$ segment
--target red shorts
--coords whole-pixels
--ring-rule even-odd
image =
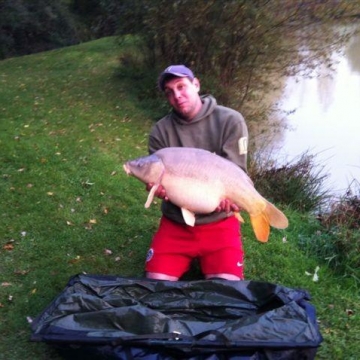
[[[191,227],[187,225],[179,224],[170,220],[163,216],[161,219],[159,228],[154,236],[147,255],[145,269],[148,272],[160,273],[180,278],[190,268],[191,260],[198,257],[201,269],[204,275],[225,273],[237,276],[243,280],[243,265],[244,255],[242,246],[239,221],[233,216],[225,219],[218,222]]]

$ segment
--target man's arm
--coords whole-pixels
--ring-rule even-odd
[[[242,115],[238,112],[234,110],[230,109],[230,114],[226,113],[227,116],[223,116],[223,121],[226,122],[225,131],[222,138],[221,151],[221,156],[222,156],[231,161],[247,172],[247,163],[248,141],[248,131],[246,123]]]

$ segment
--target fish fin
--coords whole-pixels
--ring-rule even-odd
[[[243,218],[242,217],[239,212],[234,212],[234,216],[238,219],[239,222],[244,223],[245,222]]]
[[[278,209],[272,204],[271,203],[267,201],[266,203],[266,207],[265,209],[266,215],[269,220],[270,225],[276,228],[280,229],[284,229],[289,226],[288,225],[288,220],[286,216]]]
[[[263,212],[258,215],[254,216],[255,215],[250,215],[250,220],[256,237],[258,241],[263,242],[267,242],[269,237],[270,231],[270,225],[269,220],[265,213]]]
[[[186,224],[190,226],[194,226],[195,224],[195,214],[189,210],[184,208],[181,208],[182,215],[184,220]]]
[[[257,239],[262,242],[267,242],[270,232],[270,225],[276,228],[283,229],[288,226],[288,220],[286,216],[278,209],[274,205],[267,201],[266,202],[266,206],[263,212],[255,216],[250,214],[250,219]]]
[[[159,184],[154,185],[152,188],[151,188],[145,204],[145,208],[149,208],[153,200],[155,193],[159,186]]]

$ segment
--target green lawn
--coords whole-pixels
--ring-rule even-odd
[[[59,359],[52,349],[42,344],[30,342],[29,319],[38,315],[63,288],[71,276],[78,273],[115,274],[122,276],[142,276],[147,247],[157,226],[160,215],[158,204],[153,204],[149,210],[144,208],[147,194],[143,185],[135,179],[127,177],[121,168],[124,161],[147,153],[147,137],[154,120],[162,115],[167,106],[159,105],[158,100],[149,98],[139,75],[132,81],[125,74],[127,69],[120,69],[119,57],[128,45],[118,46],[111,37],[76,46],[8,60],[0,61],[0,161],[1,165],[0,192],[0,359],[13,360]],[[273,230],[269,242],[264,245],[256,241],[248,220],[243,226],[244,243],[246,254],[246,277],[308,290],[316,307],[324,342],[318,352],[318,359],[358,359],[360,352],[359,290],[357,283],[350,278],[342,278],[332,272],[325,262],[321,262],[309,253],[303,252],[297,247],[299,236],[310,236],[320,228],[313,218],[285,209],[290,221],[290,227],[284,231]],[[312,275],[318,265],[319,281],[314,282]]]

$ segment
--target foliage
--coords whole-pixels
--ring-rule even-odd
[[[122,21],[128,5],[126,1],[112,0],[36,0],[32,1],[22,0],[0,0],[0,59],[32,53],[57,48],[116,34],[119,25]]]
[[[69,6],[71,11],[78,16],[79,21],[85,24],[92,38],[97,38],[114,35],[117,33],[117,29],[123,18],[123,1],[115,0],[70,0]]]
[[[4,58],[19,55],[23,55],[55,48],[74,44],[79,42],[76,26],[65,5],[62,1],[52,0],[34,0],[30,2],[25,0],[3,0],[0,4],[0,58]]]
[[[122,276],[142,276],[144,260],[149,243],[159,221],[159,204],[153,204],[150,209],[143,209],[147,195],[141,183],[126,176],[122,169],[123,162],[146,153],[148,132],[153,123],[142,103],[131,91],[129,78],[118,77],[118,57],[131,48],[130,37],[126,41],[127,47],[119,49],[111,37],[84,44],[34,55],[9,59],[0,62],[3,85],[0,89],[0,107],[2,114],[0,125],[0,159],[2,166],[0,181],[0,339],[0,358],[9,360],[60,359],[56,352],[42,344],[29,342],[30,331],[28,322],[42,311],[63,288],[70,277],[76,273],[115,274]],[[327,261],[321,261],[309,251],[303,252],[298,245],[299,241],[325,235],[321,224],[311,215],[282,206],[290,222],[289,228],[281,231],[273,228],[268,244],[255,241],[248,217],[244,213],[245,223],[241,226],[246,257],[245,262],[246,278],[309,290],[315,307],[324,341],[318,353],[317,359],[356,359],[360,351],[359,304],[358,300],[359,284],[351,277],[340,277],[329,268]],[[313,280],[314,271],[319,266],[318,281]],[[194,269],[191,280],[201,275]],[[123,68],[121,73],[131,70]]]
[[[357,230],[350,230],[342,225],[341,227],[330,230],[321,228],[316,232],[307,237],[303,235],[299,237],[299,245],[302,250],[310,256],[315,256],[321,260],[328,263],[329,267],[335,270],[339,274],[345,277],[352,277],[355,283],[359,286],[360,284],[360,259],[359,250],[360,252],[359,238],[360,232]]]
[[[349,35],[331,26],[324,27],[336,18],[352,13],[356,2],[333,2],[291,1],[276,0],[270,1],[258,0],[254,1],[240,0],[225,1],[209,0],[132,0],[124,2],[124,15],[119,26],[120,34],[130,33],[138,35],[145,40],[147,60],[145,64],[150,68],[159,71],[170,64],[182,63],[192,67],[201,81],[203,91],[211,93],[223,104],[242,111],[251,127],[253,122],[261,123],[272,112],[272,106],[264,102],[267,94],[273,94],[282,84],[280,80],[283,75],[295,75],[314,68],[320,61],[330,67],[332,62],[330,55],[334,49],[339,49]]]
[[[332,202],[330,207],[328,207],[327,212],[321,217],[321,221],[324,227],[328,229],[334,226],[339,227],[346,227],[350,229],[360,229],[360,183],[354,179],[346,191],[344,195],[339,197],[337,200]]]
[[[318,215],[318,220],[322,226],[321,232],[317,233],[311,238],[303,239],[303,245],[307,247],[312,254],[316,253],[320,254],[322,258],[327,260],[330,266],[339,272],[351,276],[360,284],[360,244],[359,240],[360,236],[360,184],[354,180],[344,195],[337,199],[334,199],[326,209]]]
[[[287,204],[292,208],[301,212],[313,212],[318,211],[326,205],[329,199],[329,193],[323,189],[323,184],[328,175],[323,173],[322,168],[315,164],[316,156],[305,152],[298,158],[279,166],[276,161],[265,158],[258,152],[251,161],[249,169],[249,173],[254,182],[257,189],[268,198],[277,203]]]

